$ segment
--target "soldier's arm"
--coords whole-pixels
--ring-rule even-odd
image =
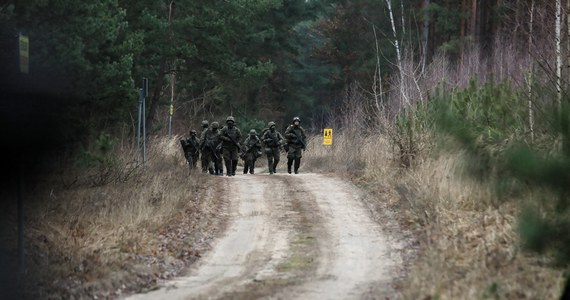
[[[306,141],[306,136],[305,131],[302,127],[300,127],[301,131],[301,135],[304,141],[305,139]]]
[[[220,138],[222,141],[226,141],[228,142],[232,140],[230,138],[226,136],[226,127],[223,127],[221,131],[220,132]]]
[[[265,131],[262,136],[261,139],[265,144],[266,142],[266,144],[270,142],[270,137],[269,139],[267,131]]]
[[[291,139],[295,137],[295,134],[291,132],[292,130],[292,129],[291,125],[289,125],[286,130],[285,133],[285,137],[289,139]]]

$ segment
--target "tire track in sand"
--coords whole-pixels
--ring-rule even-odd
[[[160,289],[144,294],[133,295],[127,298],[132,300],[145,299],[213,299],[232,292],[254,280],[261,280],[273,276],[274,270],[287,254],[289,243],[288,239],[291,229],[279,225],[278,221],[280,217],[287,214],[285,201],[281,198],[270,202],[265,199],[275,199],[274,195],[285,195],[285,187],[282,181],[270,180],[268,176],[238,176],[231,178],[223,178],[229,205],[230,217],[228,228],[224,235],[214,244],[211,252],[206,255],[195,265],[190,269],[188,275],[165,282]]]
[[[391,281],[399,276],[398,267],[401,263],[400,254],[392,249],[391,240],[383,233],[381,225],[373,221],[371,216],[361,199],[361,192],[357,187],[340,179],[317,174],[285,175],[273,175],[239,176],[225,179],[226,190],[231,187],[232,192],[228,193],[231,215],[227,231],[214,246],[212,251],[190,270],[187,276],[167,282],[162,289],[143,295],[134,295],[128,299],[251,299],[258,298],[291,299],[383,299],[393,293],[390,288]]]

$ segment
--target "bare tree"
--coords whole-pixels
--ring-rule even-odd
[[[422,67],[421,72],[424,73],[425,71],[426,66],[428,58],[428,49],[429,27],[429,14],[428,9],[430,2],[430,0],[423,0],[424,20],[423,19],[422,37],[421,35],[422,43],[422,52],[423,50],[421,64]]]
[[[561,81],[562,73],[561,75],[562,68],[562,64],[561,41],[561,19],[562,15],[561,8],[562,8],[561,4],[561,0],[556,0],[556,9],[555,16],[556,22],[555,27],[556,57],[556,83],[557,95],[558,107],[561,112],[561,100],[562,98]]]
[[[534,118],[532,106],[533,98],[532,87],[533,83],[534,63],[532,59],[533,30],[534,10],[535,1],[533,0],[531,2],[529,26],[528,41],[528,58],[530,66],[529,74],[527,79],[528,89],[528,111],[529,123],[530,131],[531,143],[534,144]]]
[[[402,57],[397,36],[397,33],[394,20],[394,16],[391,3],[391,0],[385,0],[388,9],[391,25],[394,38],[394,44],[396,52],[397,58],[397,64],[400,75],[401,76],[403,76]],[[403,85],[400,85],[400,95],[404,100],[404,106],[406,111],[410,104],[404,90]]]
[[[376,59],[377,57],[376,66],[376,71],[374,76],[375,78],[373,84],[373,90],[375,101],[375,106],[377,110],[378,116],[382,110],[380,103],[383,103],[383,92],[381,72],[380,65],[380,54],[378,41],[377,36],[376,29],[374,24],[372,24],[373,31],[375,40],[376,52]]]

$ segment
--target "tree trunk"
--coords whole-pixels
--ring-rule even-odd
[[[530,16],[529,28],[528,39],[528,57],[530,68],[528,78],[528,107],[529,125],[531,141],[531,144],[534,144],[534,118],[532,105],[533,99],[532,87],[533,83],[534,64],[532,56],[532,47],[533,29],[534,9],[535,1],[533,0],[531,1]]]
[[[465,17],[462,17],[461,21],[460,30],[460,37],[459,44],[460,42],[459,49],[459,60],[460,66],[463,65],[464,54],[465,48],[465,41],[466,25],[467,21]],[[462,4],[461,6],[463,11],[467,11],[467,4],[466,0],[462,0]]]
[[[380,65],[380,54],[378,41],[374,23],[372,24],[375,41],[377,63],[376,61],[377,67],[377,71],[375,75],[375,78],[377,75],[377,79],[374,80],[373,90],[374,92],[375,104],[379,118],[382,111],[382,106],[379,104],[384,102],[383,99],[383,92],[381,72]]]
[[[401,78],[400,90],[401,96],[404,100],[404,106],[406,110],[407,110],[410,103],[409,102],[405,94],[403,83],[403,77],[404,73],[402,63],[402,58],[400,49],[398,41],[393,12],[391,4],[391,0],[385,0],[388,8],[391,25],[394,38],[394,44],[397,56],[397,63],[399,71]]]
[[[562,92],[561,87],[562,73],[561,75],[562,68],[562,64],[561,41],[561,18],[562,14],[561,9],[561,0],[556,0],[556,18],[555,31],[556,53],[556,79],[557,97],[557,101],[559,112],[561,112],[561,108]]]
[[[422,31],[422,46],[423,50],[422,57],[422,73],[424,73],[426,65],[428,62],[428,45],[430,17],[428,10],[430,4],[430,0],[423,0],[423,6],[424,14],[423,12],[424,19]]]
[[[477,18],[478,14],[477,9],[477,0],[472,0],[470,29],[472,38],[475,45],[476,45],[478,41],[477,24]]]
[[[570,86],[570,0],[567,0],[567,5],[566,10],[567,16],[566,14],[567,20],[567,41],[568,45],[567,50],[567,86]]]
[[[146,124],[147,128],[152,128],[158,106],[160,96],[162,92],[164,80],[166,73],[166,62],[167,61],[163,60],[160,65],[160,69],[158,75],[156,83],[151,100],[147,117]]]

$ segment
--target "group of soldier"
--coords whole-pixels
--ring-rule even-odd
[[[235,176],[238,163],[238,158],[242,158],[244,162],[243,174],[254,174],[256,160],[265,153],[267,158],[269,173],[273,174],[277,172],[277,166],[280,160],[280,151],[284,150],[287,154],[287,170],[289,174],[293,173],[298,174],[303,151],[306,149],[306,136],[299,117],[294,117],[291,124],[287,128],[283,136],[276,128],[276,123],[272,121],[268,123],[266,128],[259,137],[255,129],[251,129],[243,142],[241,131],[236,125],[235,118],[229,115],[226,119],[226,125],[220,129],[218,121],[210,123],[206,120],[202,121],[202,131],[199,138],[196,130],[190,130],[190,136],[180,140],[185,156],[191,171],[196,170],[198,161],[200,158],[202,172],[222,176],[224,163],[227,176]]]

